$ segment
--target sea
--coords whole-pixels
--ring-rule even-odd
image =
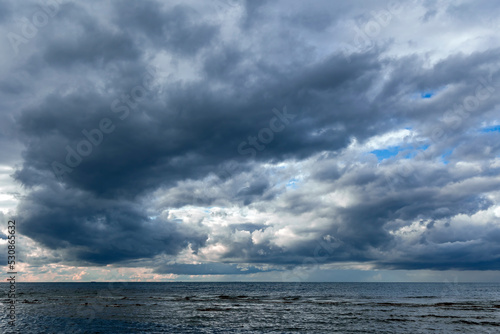
[[[481,333],[500,333],[500,283],[266,283],[233,282],[229,283],[170,283],[98,283],[16,283],[15,325],[10,324],[6,283],[1,283],[2,295],[0,333],[241,333]]]

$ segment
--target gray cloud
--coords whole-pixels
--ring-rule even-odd
[[[239,268],[235,265],[219,263],[215,263],[213,264],[175,264],[163,266],[159,267],[156,271],[158,273],[171,273],[181,275],[227,275],[248,274],[252,274],[265,271],[267,270],[262,270],[253,266],[243,268]]]
[[[360,263],[383,269],[424,269],[497,270],[498,248],[493,236],[498,235],[499,132],[483,130],[498,125],[499,46],[490,27],[499,6],[448,5],[441,2],[417,2],[404,8],[386,25],[378,22],[370,11],[388,10],[385,2],[372,2],[363,9],[356,3],[320,2],[311,6],[292,1],[288,5],[263,1],[231,2],[232,6],[199,4],[187,5],[145,1],[126,5],[112,2],[97,5],[68,3],[34,39],[22,46],[23,53],[1,69],[18,79],[0,81],[0,93],[8,126],[2,127],[0,145],[23,144],[22,161],[13,178],[27,190],[16,211],[23,222],[21,232],[71,263],[132,265],[136,259],[145,259],[158,273],[231,275],[288,269],[305,264],[322,250],[321,263]],[[77,166],[69,166],[68,161],[84,140],[92,142],[85,133],[98,129],[105,118],[114,129],[101,137],[88,155],[83,154]],[[370,22],[383,26],[366,49],[355,47],[357,31],[352,22],[363,29]],[[62,179],[54,175],[54,161],[69,167]],[[445,17],[449,25],[436,32],[438,21]],[[465,38],[460,24],[469,26],[472,38]],[[9,20],[0,18],[4,30],[14,29]],[[472,22],[463,16],[470,12],[482,20]],[[453,35],[461,47],[445,44]],[[346,60],[345,43],[353,50]],[[464,225],[474,230],[467,239]],[[168,255],[171,265],[158,260]],[[18,148],[7,155],[19,154]]]
[[[19,220],[23,221],[19,228],[20,232],[51,249],[61,249],[66,251],[66,261],[78,260],[86,263],[105,264],[140,258],[148,258],[160,254],[176,254],[189,244],[195,250],[205,242],[207,236],[186,229],[175,222],[166,221],[161,219],[150,219],[141,207],[136,204],[122,200],[114,200],[98,198],[89,193],[52,184],[36,191],[32,191],[18,208]]]

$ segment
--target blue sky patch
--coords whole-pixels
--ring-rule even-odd
[[[404,151],[408,151],[408,153],[402,158],[407,159],[409,159],[414,157],[417,155],[418,151],[424,151],[430,146],[426,144],[416,147],[408,147],[394,146],[383,149],[374,150],[369,153],[371,153],[377,156],[379,162],[381,161],[392,157],[398,155],[398,153]]]
[[[494,126],[483,128],[479,131],[483,133],[496,132],[500,132],[500,125],[496,125]]]
[[[397,155],[399,152],[403,150],[400,146],[394,146],[386,149],[378,150],[374,150],[369,153],[371,153],[376,155],[379,161],[381,161]]]
[[[297,183],[300,181],[294,178],[292,179],[290,179],[286,185],[286,188],[291,189],[297,189]]]
[[[453,150],[452,149],[448,149],[450,150],[444,151],[446,152],[442,154],[441,157],[442,162],[446,165],[449,164],[449,160],[447,158],[452,154]]]
[[[430,99],[446,88],[446,86],[444,86],[434,89],[430,89],[413,93],[410,98],[410,99],[414,100],[423,99]]]

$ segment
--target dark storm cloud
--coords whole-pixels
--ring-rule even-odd
[[[347,57],[340,48],[330,49],[335,40],[315,42],[314,38],[333,26],[345,28],[345,20],[374,20],[369,11],[386,9],[386,3],[371,2],[364,12],[352,4],[334,5],[330,2],[305,8],[303,4],[291,2],[289,14],[278,10],[283,6],[264,1],[231,2],[234,6],[194,7],[146,2],[100,4],[95,11],[85,4],[65,4],[46,29],[25,47],[28,51],[15,63],[14,69],[23,69],[30,80],[0,82],[0,94],[28,102],[11,107],[10,121],[24,147],[23,163],[14,176],[28,190],[17,210],[23,223],[21,232],[48,248],[62,252],[71,263],[107,264],[166,255],[174,256],[189,248],[195,256],[205,247],[221,249],[219,259],[227,264],[177,264],[158,266],[157,273],[196,274],[246,274],[264,271],[255,267],[245,270],[235,265],[248,263],[291,267],[303,264],[323,249],[322,263],[365,262],[381,267],[423,269],[494,269],[498,246],[479,231],[468,245],[460,244],[462,234],[447,242],[438,236],[447,228],[457,231],[456,216],[471,217],[496,205],[494,194],[499,185],[494,159],[499,153],[498,132],[483,133],[479,130],[497,121],[498,87],[500,48],[495,44],[473,52],[449,52],[433,62],[423,53],[403,51],[408,41],[393,43],[391,34],[398,36],[397,27],[384,26],[389,37],[367,51],[357,50]],[[186,217],[167,218],[166,211],[191,205],[258,210],[266,218],[237,218],[216,228],[202,218],[191,224]],[[414,134],[402,144],[407,151],[379,162],[371,151],[385,148],[384,135],[406,129]],[[105,118],[113,127],[76,166],[69,166],[67,159],[89,137],[84,133],[98,129]],[[430,3],[421,6],[427,25],[441,15],[451,15],[449,24],[455,24],[461,7],[437,8]],[[428,221],[426,232],[411,238],[405,232],[415,221]],[[54,175],[54,161],[69,168],[60,179]],[[498,235],[493,217],[490,225],[479,229]],[[140,99],[132,93],[143,86]],[[323,239],[335,240],[325,249]],[[237,25],[224,26],[232,18]],[[233,13],[244,4],[239,16]]]
[[[107,63],[111,61],[131,60],[137,60],[139,53],[129,36],[122,33],[112,33],[95,26],[95,22],[90,22],[82,27],[84,30],[83,36],[72,36],[71,39],[52,41],[46,48],[43,58],[50,66],[67,66],[73,64],[83,63],[92,64]]]
[[[130,259],[147,258],[163,253],[168,254],[176,254],[189,244],[195,250],[204,243],[206,236],[196,232],[187,230],[183,226],[176,223],[159,219],[150,219],[141,207],[134,203],[121,200],[108,200],[96,197],[86,192],[64,187],[57,184],[52,184],[31,192],[18,209],[19,219],[23,220],[23,224],[19,226],[19,231],[51,249],[59,249],[66,250],[66,261],[80,261],[104,265]]]
[[[117,2],[114,8],[115,19],[117,26],[121,27],[131,35],[141,35],[138,39],[146,42],[148,44],[142,46],[151,46],[155,48],[164,48],[180,54],[183,56],[193,56],[202,48],[208,45],[215,36],[217,32],[217,27],[208,23],[200,22],[200,16],[195,9],[188,6],[179,5],[167,10],[163,10],[160,3],[153,1],[142,1],[129,3],[125,5]]]
[[[91,191],[114,194],[118,191],[126,195],[135,195],[157,186],[159,181],[169,183],[186,178],[197,178],[205,175],[227,160],[249,161],[249,150],[258,150],[257,159],[264,160],[295,156],[303,158],[327,148],[333,149],[343,147],[354,133],[362,138],[370,134],[361,127],[368,119],[349,125],[346,131],[328,131],[319,136],[311,136],[312,132],[321,124],[351,123],[351,118],[358,118],[334,107],[334,100],[341,92],[327,93],[342,84],[349,84],[363,74],[363,67],[355,60],[346,68],[334,65],[342,60],[336,57],[306,71],[297,78],[290,78],[293,85],[280,102],[306,106],[308,110],[301,110],[297,107],[277,111],[282,116],[291,115],[289,119],[282,120],[270,110],[273,105],[256,99],[245,104],[236,99],[219,98],[203,84],[169,89],[166,107],[161,104],[158,97],[151,93],[151,99],[144,102],[146,106],[144,114],[127,108],[134,114],[122,123],[110,109],[111,102],[124,93],[104,97],[89,88],[62,98],[56,95],[50,95],[36,108],[23,110],[18,122],[22,134],[32,138],[29,149],[25,152],[25,165],[45,163],[49,171],[53,161],[65,161],[67,142],[75,149],[78,142],[84,138],[81,131],[96,128],[102,118],[109,117],[116,125],[116,130],[105,138],[103,143],[68,176],[68,182]],[[248,136],[256,138],[262,129],[268,126],[273,118],[279,127],[286,126],[282,133],[275,133],[281,139],[273,141],[268,145],[257,144],[258,148],[252,148]],[[316,101],[315,95],[323,90],[327,91],[325,101]],[[254,184],[246,191],[250,194],[263,189],[262,185]],[[314,93],[301,95],[297,87],[306,87]],[[247,156],[241,156],[236,148],[245,140],[249,142],[241,147]],[[267,90],[284,90],[272,85]],[[332,111],[325,112],[325,108],[332,105]],[[257,93],[247,92],[248,98]],[[124,102],[119,107],[126,107]]]
[[[12,9],[11,10],[11,5],[7,2],[2,2],[0,5],[0,23],[6,19],[10,17]]]
[[[456,240],[446,244],[434,244],[423,240],[419,248],[412,248],[414,251],[412,258],[407,258],[392,262],[388,261],[382,261],[377,265],[381,268],[400,269],[412,269],[451,270],[455,269],[462,270],[500,270],[500,249],[498,242],[484,238],[477,240],[465,240],[461,242]],[[497,236],[500,230],[496,229],[490,232]],[[481,254],[480,258],[477,254]]]

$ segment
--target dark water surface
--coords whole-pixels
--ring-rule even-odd
[[[111,283],[17,283],[18,292],[16,308],[17,323],[15,327],[19,333],[500,333],[500,284],[478,283]],[[11,326],[7,325],[6,296],[8,285],[2,282],[0,332],[9,334]]]

